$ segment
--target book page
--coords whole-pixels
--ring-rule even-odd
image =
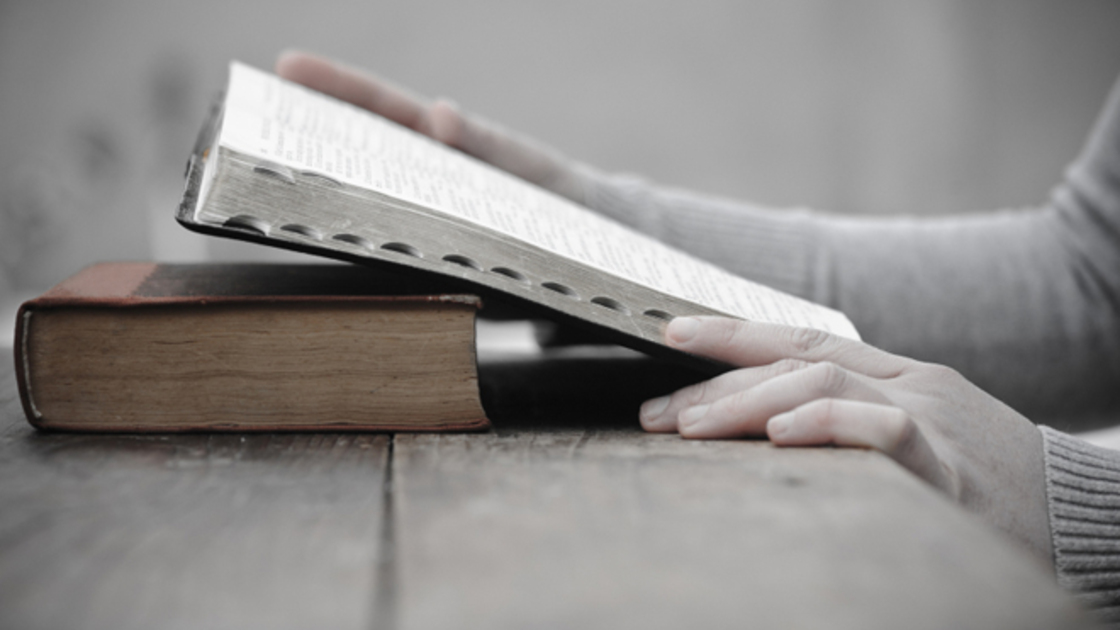
[[[474,223],[599,270],[732,316],[753,320],[817,328],[855,338],[857,332],[843,315],[741,278],[638,233],[622,225],[376,115],[236,62],[232,63],[220,143],[234,150],[301,171],[317,173]]]

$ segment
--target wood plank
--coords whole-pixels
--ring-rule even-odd
[[[582,396],[585,391],[603,391],[603,381],[589,383],[581,368],[567,380],[569,403],[551,406],[552,423],[539,405],[531,418],[515,408],[501,408],[501,396],[489,398],[496,431],[477,435],[399,435],[394,445],[393,466],[396,529],[397,621],[400,628],[631,628],[729,627],[776,628],[1067,628],[1085,624],[1080,612],[1042,567],[1002,537],[875,452],[841,449],[778,449],[762,441],[684,441],[675,436],[642,434],[633,419],[606,425],[595,409],[603,398]],[[561,385],[544,398],[560,402]],[[583,413],[583,428],[571,421],[572,413]]]
[[[515,364],[484,371],[489,411],[498,429],[490,434],[398,435],[390,452],[384,436],[294,435],[102,436],[36,433],[26,425],[15,401],[10,368],[0,374],[0,627],[165,628],[192,627],[668,627],[721,625],[806,628],[1075,627],[1082,621],[1069,598],[1016,549],[879,456],[857,450],[777,450],[762,442],[688,442],[639,432],[633,414],[637,401],[677,384],[650,364],[593,364],[580,360],[541,363],[542,373]],[[381,504],[387,452],[392,461],[393,502]],[[620,378],[626,382],[622,394],[610,397]]]
[[[364,628],[376,621],[383,483],[389,437],[382,435],[294,434],[131,436],[38,433],[28,426],[16,399],[12,368],[4,367],[0,383],[0,628]]]

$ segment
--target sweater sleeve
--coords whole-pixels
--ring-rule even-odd
[[[1120,409],[1120,224],[1120,86],[1118,82],[1086,146],[1044,207],[940,218],[854,218],[797,210],[776,210],[650,185],[636,177],[604,175],[582,166],[586,203],[600,212],[738,274],[845,311],[869,343],[897,353],[952,366],[974,382],[1032,418],[1061,424],[1063,418],[1108,416]]]
[[[1040,427],[1043,436],[1047,497],[1055,566],[1058,582],[1108,622],[1120,624],[1120,451],[1097,447],[1047,427]]]

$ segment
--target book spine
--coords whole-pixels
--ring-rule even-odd
[[[38,428],[42,428],[42,415],[35,406],[30,385],[30,374],[28,340],[30,318],[33,311],[31,303],[25,303],[20,306],[17,314],[14,345],[15,374],[22,407],[29,422]]]

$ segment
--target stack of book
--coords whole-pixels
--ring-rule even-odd
[[[315,254],[359,265],[210,265],[104,264],[86,269],[20,309],[15,342],[18,380],[27,418],[41,428],[122,431],[247,430],[472,430],[490,426],[479,402],[474,340],[475,318],[482,299],[506,302],[565,325],[574,325],[631,348],[710,371],[721,368],[665,346],[661,334],[666,321],[681,315],[716,315],[814,328],[857,338],[853,325],[840,313],[739,278],[377,116],[238,63],[231,64],[229,86],[204,125],[188,165],[186,191],[176,217],[187,229]]]

